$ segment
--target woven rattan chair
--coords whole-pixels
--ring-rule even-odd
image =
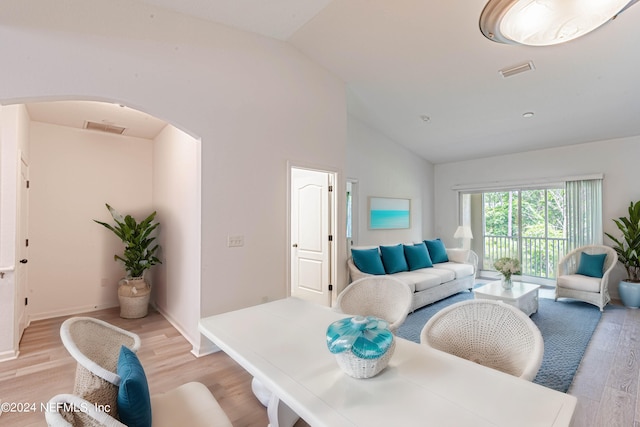
[[[73,317],[63,322],[60,331],[62,341],[66,349],[77,362],[73,394],[90,402],[109,408],[116,408],[116,402],[120,378],[116,372],[120,349],[123,345],[135,352],[140,348],[140,338],[135,334],[95,318],[85,317]]]
[[[557,273],[555,296],[555,300],[562,297],[572,298],[598,306],[601,312],[611,299],[609,294],[608,287],[609,277],[618,260],[617,254],[613,248],[602,245],[591,245],[578,248],[570,252],[560,260]],[[590,255],[601,254],[606,254],[603,267],[602,278],[593,277],[577,274],[581,256],[583,252]]]
[[[135,334],[100,320],[88,317],[74,317],[63,322],[60,331],[62,342],[69,352],[77,361],[76,376],[73,394],[60,394],[53,397],[49,402],[45,416],[49,427],[127,427],[117,419],[117,398],[121,377],[116,373],[121,347],[125,346],[135,352],[140,348],[140,338]],[[230,420],[206,386],[197,382],[189,382],[165,393],[161,393],[150,397],[153,427],[173,427],[183,425],[193,427],[232,427]]]
[[[539,330],[530,318],[518,309],[500,301],[486,300],[470,300],[454,304],[441,310],[432,316],[421,331],[421,343],[428,346],[480,364],[530,381],[534,379],[541,365],[544,351],[543,339]]]
[[[339,294],[336,305],[338,310],[346,314],[378,317],[389,322],[389,328],[394,333],[405,320],[412,304],[412,294],[409,286],[395,278],[387,276],[369,276],[354,281]]]

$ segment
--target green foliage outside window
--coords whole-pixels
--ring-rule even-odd
[[[564,188],[549,189],[519,190],[484,193],[485,258],[484,262],[485,268],[492,265],[498,259],[504,257],[514,257],[520,259],[522,266],[522,275],[551,278],[555,276],[555,268],[560,257],[566,252],[565,209],[565,196]]]

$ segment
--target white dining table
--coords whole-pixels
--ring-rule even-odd
[[[347,316],[329,308],[292,297],[200,319],[199,331],[267,387],[279,400],[313,427],[376,426],[506,427],[558,427],[571,425],[577,401],[575,397],[506,374],[402,338],[396,338],[396,349],[387,367],[374,378],[355,379],[343,372],[326,346],[326,328],[333,322]],[[271,425],[278,425],[278,420],[272,418]],[[276,412],[269,409],[270,416]]]

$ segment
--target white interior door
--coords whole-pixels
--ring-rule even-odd
[[[330,291],[332,236],[330,236],[332,203],[330,190],[332,175],[328,172],[291,168],[291,292],[294,296],[328,306],[331,302],[331,295]]]
[[[16,278],[17,282],[16,291],[16,303],[15,307],[16,313],[16,339],[19,343],[27,323],[27,305],[28,267],[28,220],[29,216],[28,177],[28,165],[25,160],[21,157],[21,176],[19,194],[19,200],[18,227],[17,250],[18,262],[16,265]]]

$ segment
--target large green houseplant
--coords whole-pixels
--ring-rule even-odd
[[[154,243],[155,237],[150,235],[160,224],[154,221],[156,215],[155,211],[139,223],[130,215],[123,216],[108,204],[105,204],[115,222],[115,226],[95,219],[94,221],[112,231],[125,245],[123,255],[114,254],[114,260],[123,262],[128,277],[120,281],[118,293],[121,308],[121,317],[130,318],[144,317],[147,313],[147,309],[150,293],[150,288],[144,279],[144,272],[154,265],[162,263],[155,254],[160,245]]]
[[[623,236],[619,239],[609,233],[605,233],[615,244],[612,246],[618,255],[618,260],[625,268],[627,275],[627,280],[620,281],[619,290],[620,298],[627,307],[640,307],[640,201],[635,202],[631,201],[628,210],[628,216],[619,218],[613,220]]]

